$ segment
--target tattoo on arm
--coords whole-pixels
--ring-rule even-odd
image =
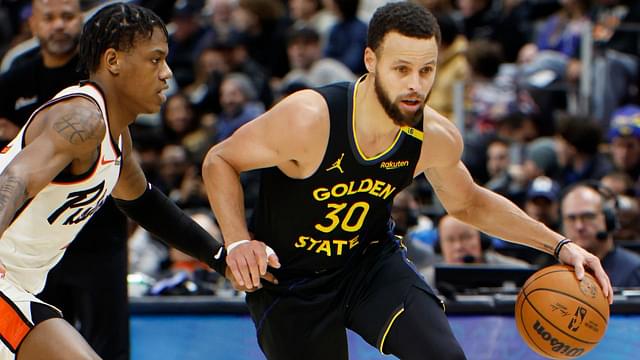
[[[3,173],[5,174],[0,175],[0,234],[3,232],[8,224],[14,216],[16,211],[23,205],[28,196],[26,182],[24,179],[14,175]]]
[[[86,109],[78,108],[68,114],[66,114],[55,120],[53,124],[54,129],[64,138],[70,143],[75,145],[80,144],[88,140],[95,140],[100,141],[103,134],[101,130],[102,120],[100,113]]]

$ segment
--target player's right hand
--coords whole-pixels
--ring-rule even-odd
[[[261,278],[267,274],[267,265],[275,268],[279,268],[280,264],[277,256],[273,250],[262,242],[257,240],[245,241],[240,240],[244,242],[235,246],[230,246],[233,244],[227,244],[227,248],[226,263],[239,287],[243,287],[249,290],[259,287]]]
[[[588,252],[583,248],[572,242],[570,242],[560,249],[559,258],[561,263],[574,266],[577,279],[582,281],[586,267],[592,270],[595,277],[599,282],[605,296],[611,305],[613,301],[613,288],[608,276],[604,270],[598,257]]]

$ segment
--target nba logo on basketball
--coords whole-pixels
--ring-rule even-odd
[[[531,276],[523,286],[517,298],[515,309],[515,318],[518,331],[525,342],[532,350],[542,356],[553,359],[571,359],[584,355],[594,348],[602,338],[606,330],[609,318],[609,303],[595,280],[590,274],[586,273],[582,281],[577,280],[573,267],[562,265],[554,265],[540,270]]]

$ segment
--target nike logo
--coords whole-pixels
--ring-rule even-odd
[[[101,165],[107,165],[113,163],[115,163],[115,165],[119,165],[119,159],[107,160],[103,157],[101,160]]]
[[[225,247],[221,246],[218,251],[214,256],[215,261],[216,260],[220,260],[220,259],[222,255],[222,251],[223,253],[224,248]]]

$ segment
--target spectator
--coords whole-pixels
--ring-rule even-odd
[[[535,86],[542,87],[557,79],[565,79],[572,82],[576,82],[580,76],[579,67],[572,64],[580,58],[580,40],[583,32],[589,24],[588,14],[591,0],[567,0],[561,2],[563,7],[542,24],[538,33],[535,43],[526,44],[519,52],[519,61],[526,64],[524,68],[525,76],[529,76],[529,83]],[[548,76],[541,71],[552,71]],[[535,82],[543,79],[547,79],[543,82]]]
[[[194,67],[194,81],[182,89],[185,95],[187,96],[195,111],[200,114],[209,113],[218,113],[220,110],[218,91],[222,78],[230,71],[227,54],[231,50],[223,46],[212,43],[201,50],[197,57]]]
[[[616,242],[629,241],[640,241],[640,220],[640,205],[637,198],[620,194],[617,198],[617,214],[619,222],[619,228],[615,230],[613,235]]]
[[[623,196],[624,195],[633,197],[635,196],[634,183],[630,176],[627,173],[619,171],[614,171],[604,176],[601,180],[602,185],[608,188],[615,194],[619,196]]]
[[[596,46],[592,72],[594,76],[592,86],[591,99],[594,117],[606,128],[614,110],[630,100],[634,93],[637,93],[639,75],[640,33],[633,28],[636,24],[640,23],[640,2],[633,0],[597,0],[593,13],[593,20],[594,24],[593,39]]]
[[[486,162],[487,171],[490,177],[489,181],[485,183],[485,187],[506,197],[517,203],[520,196],[523,191],[522,186],[512,172],[516,167],[511,165],[510,145],[507,140],[500,138],[495,138],[489,142],[487,149],[487,164]]]
[[[526,144],[530,142],[538,137],[538,129],[534,121],[533,117],[518,110],[511,112],[497,120],[495,131],[497,135],[511,141],[510,152],[513,164],[522,164]]]
[[[415,233],[422,233],[433,229],[433,223],[429,218],[420,214],[419,206],[415,196],[409,187],[398,193],[394,199],[391,212],[391,216],[394,222],[394,234],[403,238],[402,243],[406,246],[409,259],[419,268],[427,267],[435,263],[436,257],[432,246],[413,236]]]
[[[189,159],[186,149],[180,145],[174,144],[169,144],[164,147],[161,153],[160,158],[159,174],[161,181],[166,187],[161,189],[169,198],[176,202],[181,198],[180,189],[183,179],[187,170],[192,164]]]
[[[205,208],[209,205],[201,174],[200,164],[190,165],[185,171],[178,189],[176,189],[176,204],[183,209],[192,209]]]
[[[473,128],[479,133],[494,132],[499,121],[514,114],[525,117],[535,111],[535,104],[526,91],[518,88],[516,80],[517,69],[513,65],[503,64],[502,51],[497,43],[484,40],[475,40],[470,43],[466,53],[466,57],[471,69],[472,74],[468,92],[470,111],[471,117],[468,121],[467,126]]]
[[[558,231],[560,226],[559,211],[559,206],[560,188],[558,184],[547,176],[541,176],[534,179],[531,183],[527,191],[524,209],[527,214],[534,219],[542,223],[554,231]]]
[[[558,175],[559,168],[558,157],[555,147],[555,142],[552,138],[542,137],[533,141],[527,145],[523,165],[523,173],[524,181],[528,183],[539,176],[547,176],[555,179]]]
[[[463,17],[463,26],[465,37],[471,41],[480,40],[485,40],[495,42],[499,44],[507,62],[515,62],[519,50],[526,43],[530,25],[525,13],[521,11],[521,7],[527,2],[521,2],[490,0],[456,0],[457,4]]]
[[[206,41],[210,41],[218,39],[225,39],[229,37],[232,32],[236,31],[233,24],[233,13],[238,3],[234,0],[208,0],[205,5],[204,12],[207,16],[207,30],[205,35]]]
[[[616,225],[615,211],[607,203],[611,201],[603,188],[598,185],[589,183],[578,183],[566,191],[561,203],[561,208],[564,234],[579,245],[599,258],[614,287],[635,287],[640,286],[640,256],[625,249],[615,245],[613,237]]]
[[[438,244],[442,253],[443,263],[450,264],[476,264],[481,263],[499,265],[510,265],[518,267],[528,267],[526,262],[499,254],[492,249],[489,240],[481,240],[481,233],[469,225],[460,221],[449,215],[445,215],[440,221],[438,225]]]
[[[336,82],[345,81],[351,81],[355,80],[355,75],[343,64],[335,59],[327,58],[322,58],[322,52],[319,34],[314,30],[310,28],[293,28],[288,32],[287,45],[287,51],[291,67],[291,71],[285,75],[280,86],[282,88],[286,88],[294,83],[298,83],[303,84],[308,87],[316,87]]]
[[[453,14],[455,10],[453,6],[452,0],[413,0],[413,2],[423,5],[435,15],[438,16],[442,14]]]
[[[248,76],[252,83],[258,94],[258,98],[263,104],[265,108],[270,107],[273,100],[273,94],[270,85],[270,80],[269,69],[265,68],[250,56],[247,46],[248,39],[243,34],[235,34],[227,39],[214,42],[211,47],[222,53],[225,58],[225,62],[228,66],[228,72],[234,72],[243,73]],[[221,76],[218,80],[217,88],[210,86],[213,91],[219,91],[219,85],[222,80]],[[217,77],[220,74],[214,72]],[[286,58],[286,48],[285,51],[284,49]],[[227,73],[222,74],[227,76]]]
[[[29,19],[29,25],[31,32],[38,40],[40,47],[34,55],[27,55],[28,59],[17,59],[11,69],[0,77],[0,147],[6,145],[26,122],[33,111],[65,87],[76,84],[81,76],[75,71],[78,63],[77,49],[82,23],[82,17],[79,1],[73,1],[66,6],[45,4],[41,1],[34,1],[32,5],[34,11]]]
[[[170,34],[169,41],[169,53],[167,57],[167,61],[173,72],[175,81],[181,88],[193,82],[194,78],[193,69],[198,50],[197,46],[205,34],[205,29],[200,23],[200,18],[201,6],[196,0],[184,0],[176,2],[172,20],[174,27],[174,31]]]
[[[464,53],[467,49],[467,40],[460,32],[457,25],[449,15],[444,14],[437,17],[441,32],[441,43],[439,48],[438,59],[437,81],[434,83],[429,100],[429,105],[437,111],[449,119],[453,121],[453,93],[454,85],[458,82],[465,82],[470,78],[471,72],[470,68]]]
[[[338,19],[337,23],[331,28],[327,45],[324,51],[325,56],[336,59],[346,65],[354,74],[359,75],[366,71],[362,55],[365,49],[367,41],[367,26],[364,22],[357,18],[357,11],[360,0],[324,0],[325,6],[336,15]]]
[[[616,170],[624,172],[630,176],[633,181],[638,181],[640,178],[640,107],[631,105],[618,109],[613,115],[610,129],[608,133],[610,144],[611,157]]]
[[[394,230],[394,234],[404,237],[414,231],[420,231],[426,229],[431,229],[433,225],[430,219],[425,216],[420,214],[420,209],[416,198],[410,189],[404,189],[403,191],[399,192],[394,199],[391,214],[395,224]]]
[[[256,102],[256,92],[250,80],[245,74],[233,73],[226,76],[222,83],[220,94],[220,102],[222,110],[215,124],[215,143],[220,142],[227,138],[241,126],[257,117],[264,112],[264,107],[260,104]]]
[[[487,171],[492,180],[496,178],[500,177],[504,174],[508,173],[510,163],[509,148],[509,143],[505,140],[501,138],[495,138],[488,143],[487,150]]]
[[[185,94],[179,92],[170,96],[162,108],[161,115],[163,126],[163,135],[165,143],[178,144],[184,147],[188,152],[191,159],[198,162],[202,159],[205,151],[211,145],[208,139],[211,136],[202,128],[189,100]]]
[[[601,142],[601,131],[599,126],[591,119],[586,117],[570,116],[559,117],[558,135],[556,138],[556,149],[562,169],[559,181],[563,187],[587,179],[599,180],[613,169],[613,166],[609,159],[599,152],[599,146]]]
[[[323,48],[326,43],[331,27],[336,23],[336,17],[327,10],[322,7],[322,0],[289,0],[288,5],[289,9],[289,13],[294,22],[292,26],[294,28],[312,28],[319,34],[320,40],[320,44]]]
[[[134,154],[144,173],[149,182],[161,189],[166,189],[167,187],[162,181],[159,174],[160,157],[164,146],[164,139],[156,129],[145,126],[136,127],[132,125],[132,137],[135,138],[134,147]]]
[[[289,70],[289,65],[287,60],[285,34],[290,22],[284,15],[284,7],[280,1],[266,0],[239,0],[238,5],[233,14],[233,22],[235,27],[244,38],[244,44],[250,57],[256,61],[269,72],[268,77],[282,78]]]

